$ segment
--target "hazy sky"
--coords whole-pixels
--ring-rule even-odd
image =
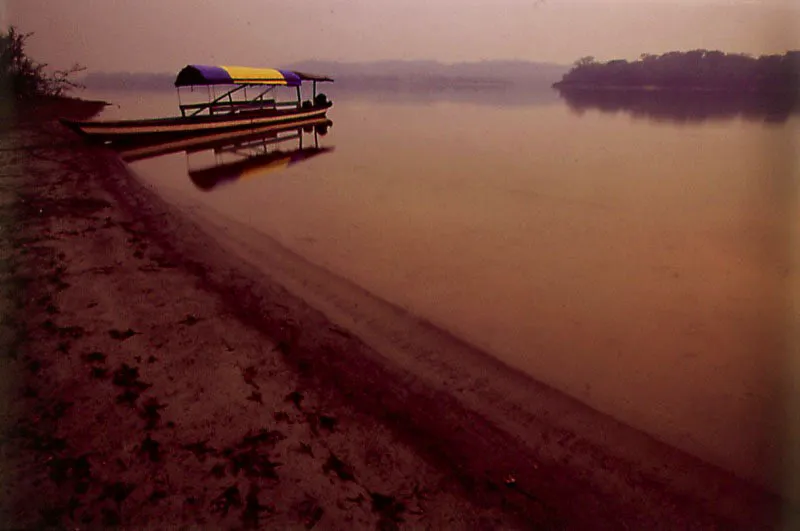
[[[348,61],[392,59],[433,59],[448,62],[488,59],[522,59],[569,63],[586,54],[602,59],[638,57],[639,53],[704,48],[760,54],[800,48],[800,0],[483,0],[4,0],[0,0],[0,25],[15,24],[23,31],[36,33],[29,41],[29,50],[35,59],[60,68],[77,61],[93,71],[176,71],[187,63],[281,66],[303,59],[330,59]]]

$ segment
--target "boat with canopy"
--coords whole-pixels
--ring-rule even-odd
[[[134,141],[242,129],[293,122],[325,117],[327,111],[332,105],[325,95],[317,92],[317,83],[334,81],[330,77],[282,69],[199,65],[188,65],[179,72],[175,81],[181,116],[136,120],[106,121],[77,121],[62,119],[64,125],[89,138],[101,141]],[[188,91],[193,96],[204,89],[208,100],[201,102],[183,103]],[[303,100],[302,87],[310,83],[312,87],[311,99]],[[276,96],[280,90],[285,92],[288,88],[293,97],[280,101]]]
[[[130,163],[185,151],[187,174],[196,187],[205,191],[252,176],[283,169],[316,156],[331,152],[334,148],[320,146],[319,137],[327,134],[332,122],[324,117],[283,124],[175,138],[145,143],[126,144],[111,144],[123,161]],[[306,135],[313,135],[311,144],[303,140]],[[205,163],[197,165],[198,160]]]

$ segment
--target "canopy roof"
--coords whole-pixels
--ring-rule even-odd
[[[297,87],[304,81],[334,81],[330,77],[280,69],[258,68],[228,66],[188,65],[180,71],[175,81],[175,87],[194,85],[246,84],[275,85]]]

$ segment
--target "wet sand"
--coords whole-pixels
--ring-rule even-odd
[[[773,529],[778,523],[781,500],[746,482],[665,445],[516,372],[448,334],[309,263],[276,243],[241,229],[235,233],[170,206],[130,176],[116,158],[101,147],[87,146],[55,122],[53,117],[86,114],[92,110],[60,102],[4,135],[3,168],[19,195],[9,254],[17,267],[4,279],[21,306],[5,324],[22,341],[3,362],[9,409],[4,412],[3,467],[6,522],[23,527],[43,525],[85,528],[118,524],[130,528],[194,525],[202,527],[443,528]]]

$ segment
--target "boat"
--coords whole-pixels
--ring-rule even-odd
[[[192,135],[207,132],[219,132],[282,124],[325,117],[332,104],[325,94],[317,92],[317,83],[332,82],[332,77],[282,69],[224,66],[188,65],[179,72],[175,81],[178,97],[180,116],[135,120],[101,121],[77,121],[62,119],[64,125],[89,139],[105,142],[123,142],[141,139],[160,139]],[[208,101],[183,103],[187,90],[191,96],[201,91],[204,86]],[[275,98],[278,90],[294,89],[292,98],[279,101]],[[302,87],[310,83],[312,87],[311,99],[303,100]],[[224,87],[218,95],[217,87]]]
[[[326,134],[332,123],[328,118],[315,118],[307,120],[301,120],[285,124],[278,124],[230,131],[216,132],[209,132],[176,138],[168,138],[120,142],[116,142],[111,146],[123,162],[129,163],[184,151],[188,154],[249,141],[254,139],[279,138],[285,133],[291,133],[303,130]]]
[[[319,136],[326,134],[332,123],[326,117],[283,124],[266,126],[249,129],[206,134],[156,141],[115,143],[110,145],[124,162],[130,163],[181,152],[186,152],[187,173],[194,186],[204,191],[209,191],[221,185],[234,182],[243,178],[282,169],[313,157],[333,151],[333,147],[320,147]],[[304,143],[304,134],[313,133],[313,142],[310,146]]]

